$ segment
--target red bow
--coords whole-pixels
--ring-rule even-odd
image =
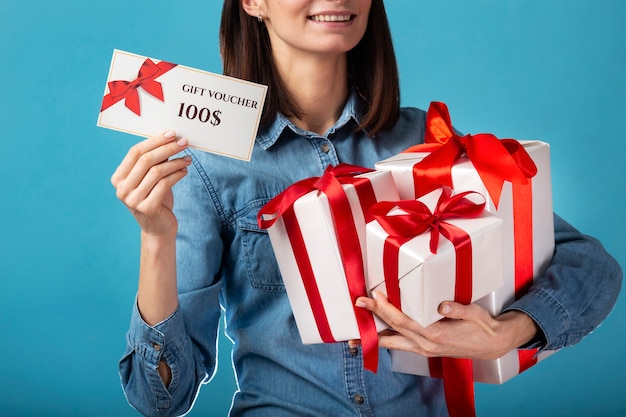
[[[136,79],[132,81],[119,80],[108,82],[109,92],[103,99],[101,112],[116,103],[124,99],[126,107],[138,115],[140,115],[140,106],[138,88],[142,88],[148,93],[161,101],[165,101],[161,84],[154,80],[173,68],[178,65],[162,61],[156,64],[148,58],[144,62],[140,68]]]
[[[486,187],[491,198],[497,208],[504,181],[520,184],[528,184],[528,179],[536,175],[537,170],[536,166],[524,148],[518,141],[511,139],[499,139],[494,135],[485,133],[473,135],[459,136],[454,132],[447,106],[440,102],[432,102],[427,113],[425,139],[425,143],[408,148],[405,152],[432,152],[413,167],[413,171],[416,197],[421,196],[441,186],[453,187],[451,169],[453,165],[461,156],[466,155],[471,161]]]
[[[394,202],[379,202],[372,207],[372,214],[382,227],[389,235],[385,241],[383,252],[384,271],[388,300],[400,310],[401,302],[398,272],[398,259],[400,247],[415,237],[429,229],[431,234],[430,245],[430,250],[434,255],[438,249],[439,236],[442,235],[454,245],[457,256],[456,269],[457,284],[455,288],[455,301],[466,304],[471,303],[472,293],[472,281],[471,268],[472,258],[470,237],[462,230],[444,220],[452,218],[471,218],[479,216],[484,210],[485,202],[476,203],[466,198],[469,194],[481,194],[469,191],[450,197],[452,190],[445,186],[433,213],[423,202],[415,200],[405,200]],[[404,214],[389,214],[396,207],[404,211]]]
[[[342,163],[334,167],[330,165],[327,167],[322,177],[312,177],[301,180],[291,185],[265,205],[259,212],[257,217],[259,227],[265,229],[271,227],[279,217],[283,215],[294,203],[298,199],[311,191],[317,189],[323,191],[329,187],[328,184],[332,183],[336,184],[334,180],[344,183],[354,182],[353,176],[374,171],[371,169],[353,165]],[[367,205],[371,206],[374,202]]]
[[[451,197],[451,189],[445,186],[433,213],[423,202],[416,200],[405,200],[394,202],[380,202],[374,205],[371,211],[374,217],[385,231],[391,236],[412,238],[430,229],[431,238],[430,243],[430,251],[436,255],[440,235],[442,234],[449,240],[453,241],[456,228],[444,220],[454,218],[473,218],[479,216],[484,210],[485,202],[476,203],[465,197],[471,194],[482,195],[472,191],[460,193]],[[390,211],[396,207],[400,209],[405,213],[394,215],[389,215]]]

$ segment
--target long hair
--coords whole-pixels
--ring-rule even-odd
[[[372,0],[367,29],[361,41],[347,55],[349,80],[362,98],[364,103],[360,128],[366,131],[372,136],[381,131],[391,129],[399,117],[400,96],[397,65],[383,0]],[[241,0],[225,0],[223,8],[219,35],[224,74],[268,86],[268,90],[261,120],[262,126],[273,121],[277,111],[288,116],[298,116],[302,113],[290,96],[275,67],[268,33],[264,24],[246,13],[241,4]]]

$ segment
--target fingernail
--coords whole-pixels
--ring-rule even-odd
[[[189,155],[185,155],[183,158],[183,160],[187,161],[185,162],[190,162],[192,161],[192,157]]]
[[[187,138],[182,138],[177,141],[177,144],[182,147],[186,146],[188,143],[188,142]]]
[[[444,314],[448,314],[450,313],[452,309],[450,305],[446,303],[443,303],[441,307],[441,313]]]
[[[372,294],[371,295],[373,299],[377,299],[379,298],[379,294],[378,291],[372,291]]]
[[[358,298],[355,304],[355,306],[360,307],[366,307],[367,305],[363,300],[359,298],[359,300]]]
[[[349,340],[348,343],[349,348],[353,349],[361,346],[361,341],[359,340]]]
[[[164,138],[170,139],[175,137],[176,135],[175,131],[171,130],[167,130],[163,135]]]

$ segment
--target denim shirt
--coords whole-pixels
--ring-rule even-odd
[[[129,402],[144,415],[163,416],[182,415],[190,409],[202,383],[208,383],[216,369],[216,341],[220,316],[223,306],[227,333],[234,343],[232,358],[238,384],[231,409],[231,416],[447,416],[442,380],[391,372],[389,352],[381,348],[377,374],[364,370],[361,351],[344,343],[302,345],[267,232],[257,226],[257,213],[263,205],[294,182],[309,177],[320,176],[328,165],[342,162],[368,167],[414,144],[423,142],[426,112],[413,108],[404,108],[394,128],[373,137],[355,129],[359,120],[359,98],[352,94],[337,123],[323,135],[303,131],[279,114],[269,127],[258,133],[250,163],[198,151],[187,151],[194,158],[188,174],[175,188],[175,213],[179,222],[177,242],[177,264],[179,307],[169,318],[151,328],[142,320],[135,305],[127,338],[127,348],[120,362],[122,384]],[[615,303],[621,283],[620,268],[596,240],[580,233],[555,215],[556,249],[553,261],[546,274],[538,279],[528,294],[509,307],[526,312],[535,320],[542,333],[536,340],[542,349],[558,349],[578,342],[605,318]],[[172,380],[166,389],[156,369],[161,359],[171,367]]]

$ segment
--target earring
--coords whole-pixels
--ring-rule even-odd
[[[257,18],[258,19],[258,23],[263,23],[263,17],[260,13]]]

